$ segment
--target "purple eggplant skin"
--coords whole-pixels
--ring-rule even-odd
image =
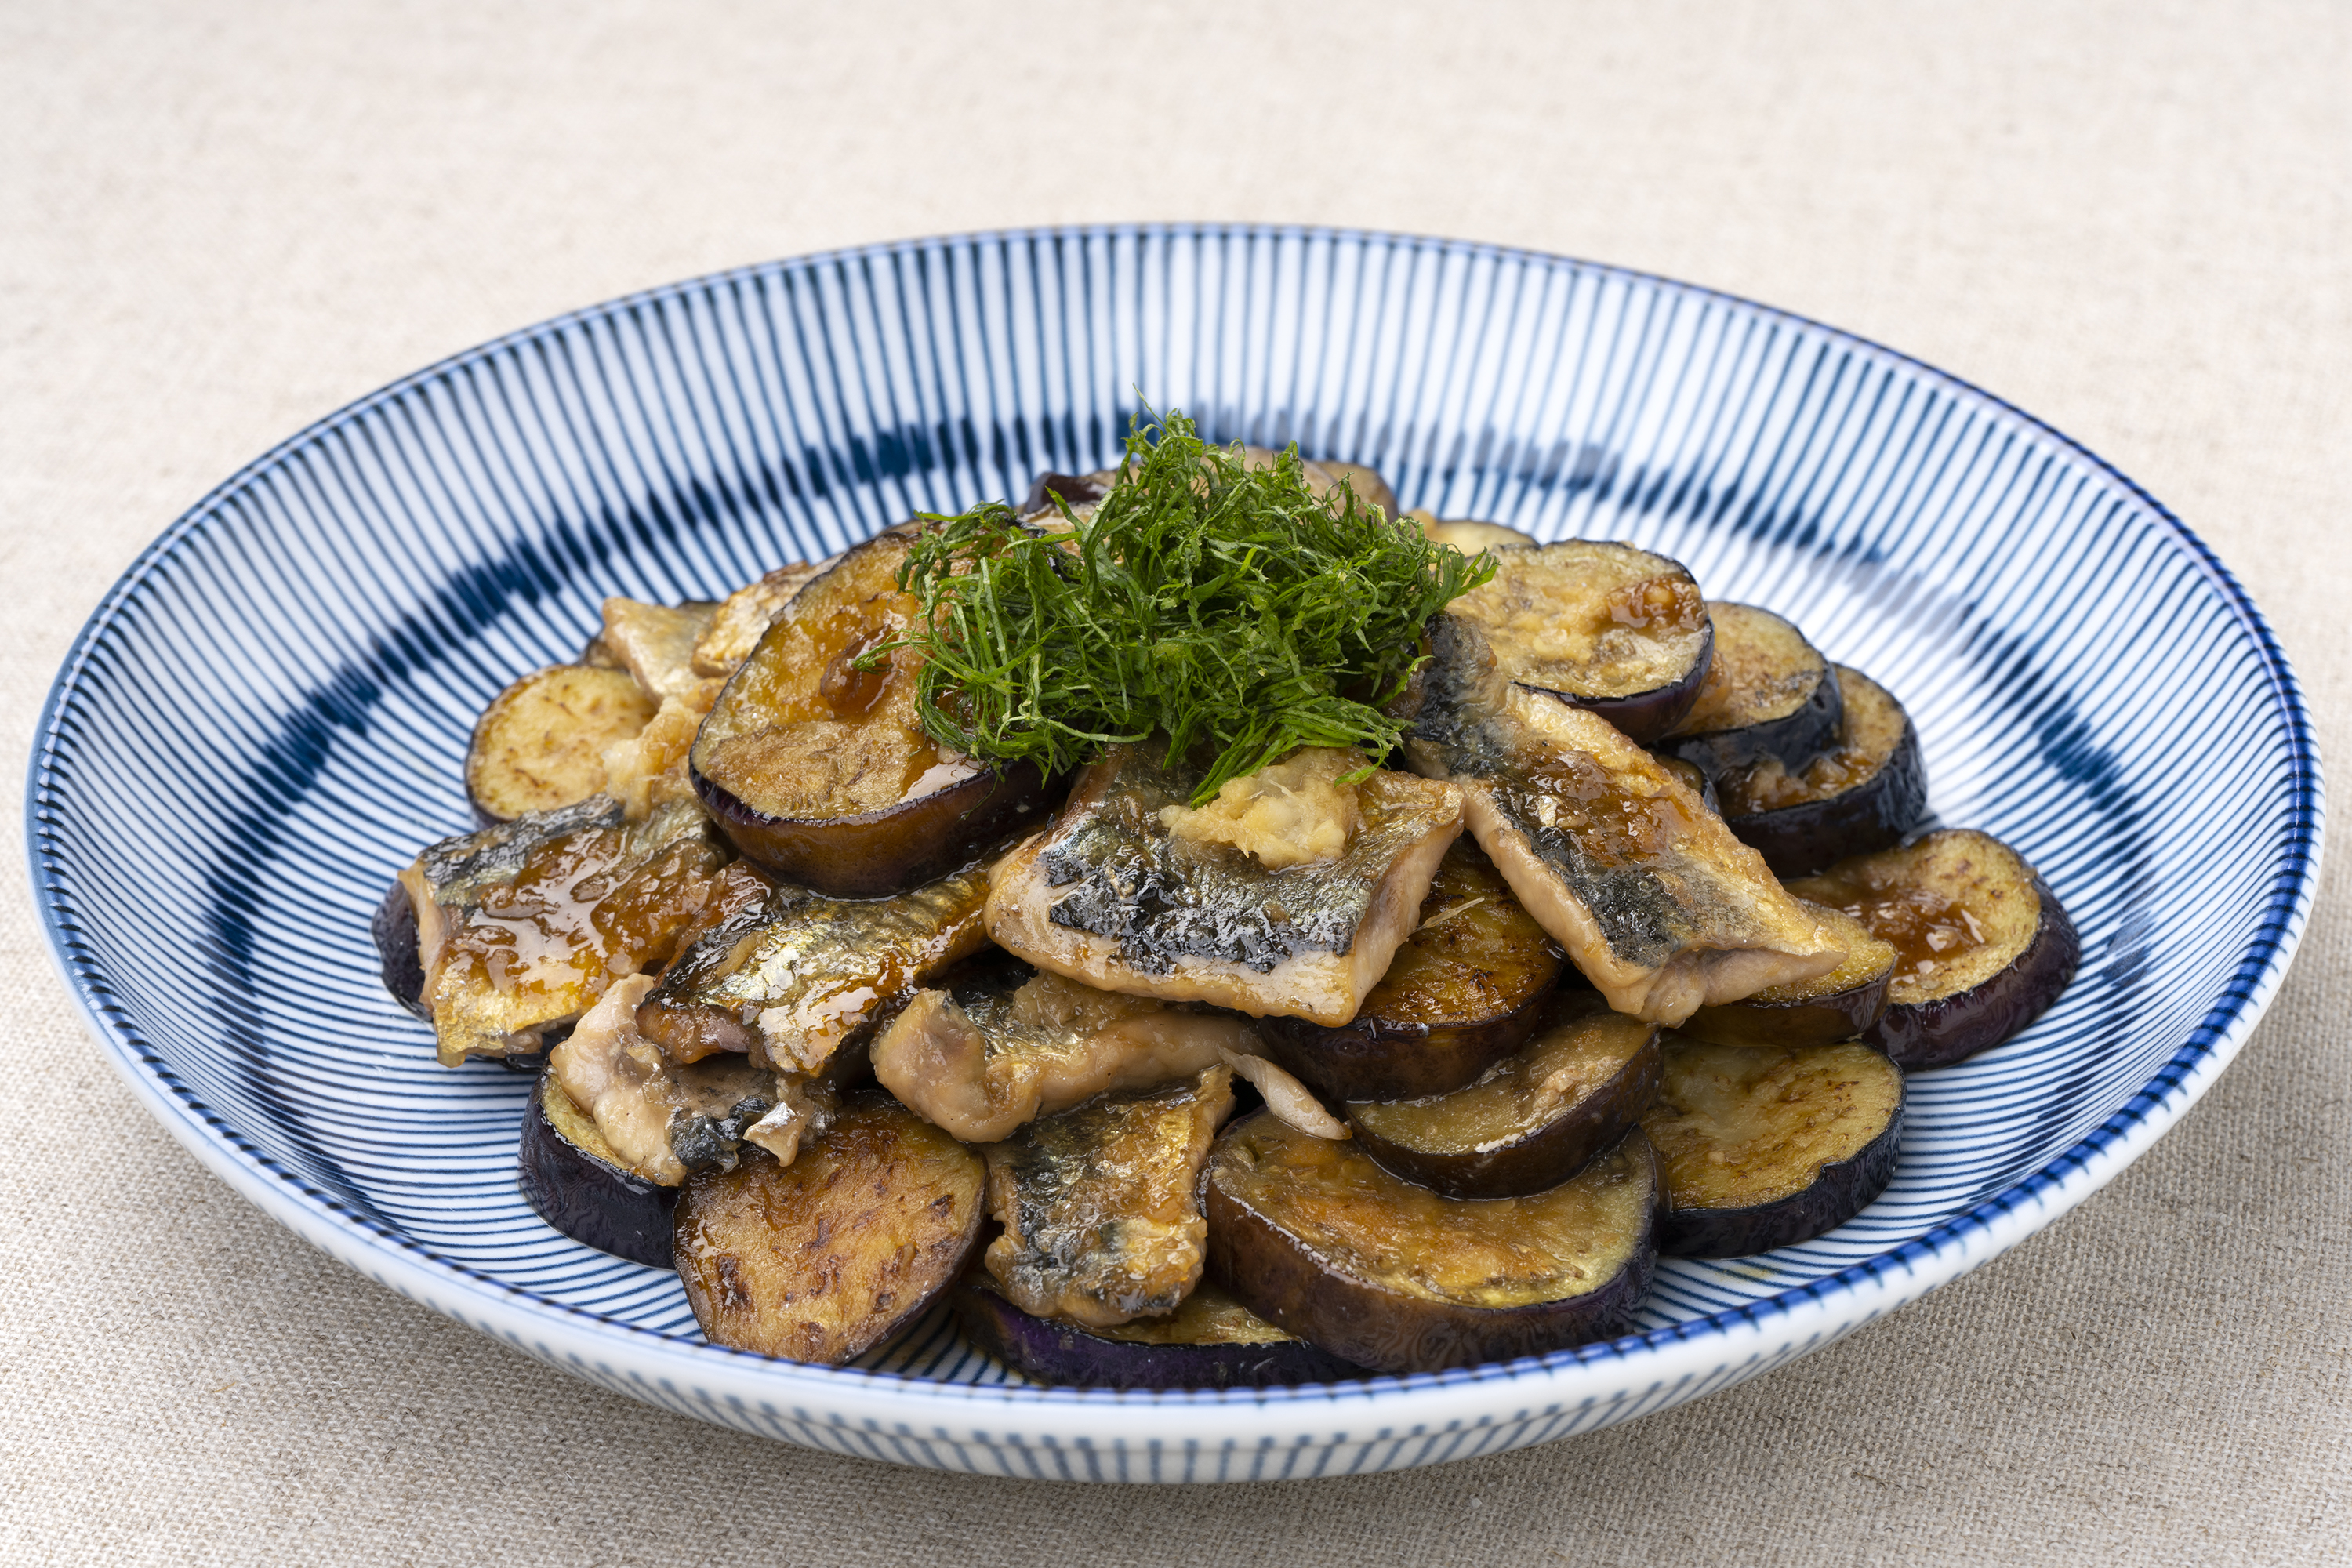
[[[1739,1209],[1674,1208],[1669,1189],[1661,1219],[1659,1250],[1666,1256],[1707,1258],[1749,1256],[1809,1240],[1842,1225],[1874,1201],[1886,1188],[1895,1170],[1904,1116],[1901,1107],[1878,1136],[1848,1160],[1823,1167],[1810,1186],[1783,1199]]]
[[[1388,1140],[1368,1127],[1357,1106],[1347,1107],[1352,1136],[1368,1155],[1390,1173],[1456,1199],[1516,1197],[1545,1191],[1573,1177],[1598,1155],[1617,1145],[1657,1099],[1663,1072],[1661,1049],[1655,1036],[1607,1081],[1530,1133],[1476,1152],[1454,1153],[1434,1152]]]
[[[527,1203],[550,1226],[579,1242],[635,1263],[665,1270],[673,1267],[673,1215],[679,1189],[653,1183],[586,1150],[565,1136],[549,1112],[547,1094],[561,1091],[551,1073],[543,1074],[525,1114],[518,1157],[518,1185]]]
[[[1124,1390],[1191,1390],[1289,1386],[1357,1380],[1370,1373],[1300,1338],[1263,1343],[1156,1344],[1111,1340],[1066,1322],[1049,1321],[1025,1312],[993,1289],[968,1279],[956,1287],[951,1300],[959,1324],[973,1345],[1035,1381],[1051,1384]]]
[[[1679,1027],[1683,1034],[1709,1043],[1754,1047],[1780,1047],[1832,1043],[1859,1037],[1879,1046],[1873,1030],[1886,1012],[1892,970],[1862,984],[1826,995],[1796,1002],[1764,1004],[1750,1000],[1699,1009]]]
[[[1056,497],[1075,508],[1101,500],[1108,492],[1109,486],[1101,476],[1090,475],[1083,476],[1047,472],[1037,476],[1017,513],[1024,518],[1054,510]]]
[[[2081,960],[2078,931],[2049,885],[2036,873],[2031,879],[2041,904],[2035,933],[2022,952],[1992,978],[1957,994],[1919,1003],[1891,1005],[1862,1038],[1880,1049],[1907,1072],[1949,1067],[2006,1040],[2027,1026],[2054,1003],[2073,979]]]
[[[982,851],[1044,817],[1060,797],[1032,763],[1024,762],[1007,769],[991,769],[927,795],[864,814],[804,821],[765,816],[696,771],[692,778],[699,798],[732,844],[746,858],[782,878],[833,898],[880,898],[926,882],[968,864]]]
[[[1650,1193],[1627,1255],[1612,1276],[1579,1296],[1509,1308],[1479,1308],[1394,1291],[1358,1277],[1220,1185],[1214,1155],[1202,1178],[1209,1237],[1208,1273],[1260,1317],[1358,1364],[1399,1374],[1517,1359],[1633,1331],[1634,1314],[1654,1277],[1663,1173],[1646,1138],[1636,1128],[1620,1147],[1637,1165]],[[1244,1121],[1226,1131],[1228,1140],[1249,1126]]]
[[[1759,852],[1776,876],[1785,879],[1813,874],[1848,857],[1892,847],[1899,843],[1926,816],[1927,789],[1925,767],[1916,728],[1906,719],[1902,737],[1885,767],[1858,785],[1831,797],[1724,820],[1737,837]]]
[[[1685,675],[1665,686],[1623,697],[1611,698],[1580,697],[1523,682],[1530,690],[1545,690],[1564,702],[1595,712],[1639,745],[1654,745],[1682,721],[1698,697],[1713,657],[1715,633],[1711,623],[1703,634],[1698,653]]]
[[[371,920],[371,932],[379,954],[381,977],[388,993],[404,1010],[430,1023],[432,1012],[422,997],[425,977],[418,947],[418,922],[411,896],[405,885],[395,879]]]
[[[1539,994],[1504,1016],[1475,1025],[1450,1027],[1393,1023],[1361,1016],[1346,1025],[1326,1027],[1304,1019],[1273,1016],[1257,1021],[1272,1058],[1324,1096],[1340,1101],[1419,1099],[1465,1087],[1519,1048],[1535,1030],[1548,998]]]

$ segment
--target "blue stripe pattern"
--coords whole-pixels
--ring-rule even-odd
[[[395,1289],[604,1387],[707,1420],[841,1453],[990,1474],[1128,1480],[1262,1479],[1398,1468],[1539,1443],[1672,1406],[1802,1355],[2012,1245],[2109,1179],[2184,1110],[2245,1039],[2293,954],[2315,887],[2323,800],[2308,713],[2269,628],[2210,551],[2123,477],[2031,417],[1920,363],[1815,323],[1708,291],[1587,263],[1455,242],[1288,228],[1165,226],[1050,230],[888,245],[744,269],[613,301],[460,354],[335,414],[234,477],[173,525],[110,592],[66,661],[44,717],[27,789],[27,841],[55,957],[142,1100],[215,1171],[299,1234]],[[941,1313],[852,1370],[794,1367],[702,1344],[675,1278],[588,1251],[542,1226],[515,1191],[513,1149],[529,1083],[487,1064],[450,1073],[375,984],[367,914],[417,846],[467,824],[458,770],[473,716],[516,673],[572,656],[595,629],[602,597],[712,598],[780,563],[827,554],[911,514],[1023,493],[1035,471],[1105,467],[1142,405],[1192,413],[1207,433],[1371,464],[1413,505],[1558,537],[1627,537],[1685,561],[1708,593],[1770,606],[1902,697],[1922,731],[1937,813],[2016,844],[2061,891],[2084,938],[2078,982],[2020,1038],[1957,1069],[1915,1078],[1899,1174],[1881,1200],[1831,1236],[1756,1258],[1665,1264],[1636,1337],[1507,1366],[1296,1392],[1124,1395],[1034,1387],[963,1345]]]

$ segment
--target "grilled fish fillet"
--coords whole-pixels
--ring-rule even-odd
[[[1200,773],[1161,766],[1160,746],[1118,746],[1082,773],[1055,824],[999,862],[991,877],[987,931],[997,943],[1036,965],[1108,991],[1217,1005],[1257,1016],[1291,1015],[1334,1026],[1349,1022],[1412,928],[1438,862],[1461,829],[1461,793],[1443,784],[1382,771],[1355,786],[1358,822],[1342,854],[1273,868],[1232,844],[1189,839],[1171,830],[1161,814],[1187,800]]]
[[[1447,614],[1432,627],[1433,656],[1406,754],[1414,770],[1461,787],[1469,828],[1526,907],[1617,1011],[1676,1025],[1698,1008],[1830,972],[1845,955],[1842,940],[1782,889],[1756,851],[1740,843],[1692,791],[1601,717],[1503,679],[1479,630]]]

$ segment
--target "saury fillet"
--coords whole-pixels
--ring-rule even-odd
[[[1617,1010],[1664,1024],[1677,1024],[1698,1008],[1829,972],[1845,956],[1837,932],[1782,889],[1757,852],[1739,842],[1687,786],[1603,719],[1506,680],[1479,631],[1448,614],[1432,627],[1433,658],[1406,752],[1414,770],[1461,787],[1467,825],[1523,904]]]

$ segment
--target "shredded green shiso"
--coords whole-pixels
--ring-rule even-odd
[[[1203,804],[1229,779],[1250,773],[1302,745],[1361,748],[1379,757],[1401,741],[1400,726],[1381,713],[1419,665],[1419,634],[1431,615],[1492,577],[1493,561],[1428,542],[1409,519],[1392,519],[1342,487],[1314,496],[1294,446],[1268,469],[1251,469],[1241,447],[1204,443],[1192,420],[1173,413],[1135,423],[1117,481],[1090,517],[1077,518],[1059,497],[1061,530],[1024,529],[1006,504],[984,504],[955,517],[927,516],[898,581],[924,609],[904,642],[925,653],[918,693],[921,721],[936,742],[998,764],[1031,762],[1050,777],[1098,758],[1106,745],[1166,735],[1170,763],[1213,745],[1216,756],[1192,798]]]

